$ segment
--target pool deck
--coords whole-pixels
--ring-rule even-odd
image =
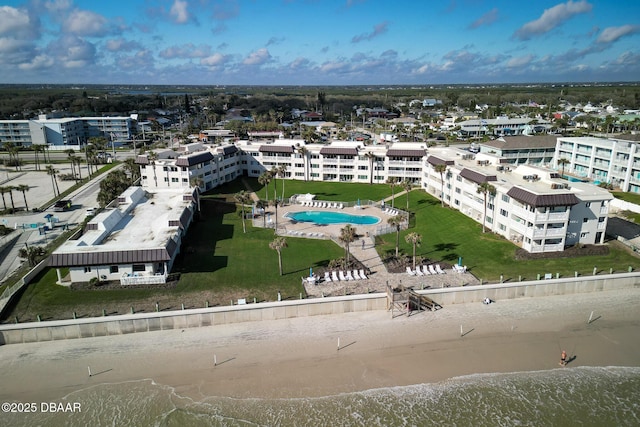
[[[395,287],[400,285],[417,289],[435,288],[470,285],[476,285],[481,282],[470,273],[456,273],[450,268],[445,269],[445,263],[440,263],[446,274],[419,276],[412,276],[405,273],[392,273],[388,272],[374,246],[376,241],[373,236],[381,228],[388,227],[387,220],[392,215],[382,210],[379,206],[369,205],[357,207],[346,207],[342,209],[330,208],[308,207],[297,204],[278,207],[278,234],[290,238],[333,239],[336,243],[344,224],[317,225],[312,223],[294,221],[284,215],[290,212],[297,212],[313,210],[341,212],[354,215],[368,215],[380,218],[380,222],[372,225],[354,225],[358,237],[350,246],[350,253],[363,264],[369,272],[368,280],[360,280],[332,282],[326,282],[322,280],[317,285],[305,283],[305,288],[309,297],[317,297],[350,294],[361,294],[371,292],[385,292],[387,283]],[[254,226],[262,227],[262,219],[254,220]]]

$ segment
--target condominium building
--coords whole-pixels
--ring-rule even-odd
[[[637,142],[629,140],[612,138],[578,137],[558,137],[553,167],[557,170],[579,177],[590,179],[597,183],[601,182],[608,183],[618,187],[623,191],[636,193],[640,192],[640,149]],[[560,164],[558,159],[565,159],[568,164]]]
[[[510,165],[528,164],[547,167],[552,165],[556,149],[557,137],[552,135],[529,136],[523,135],[516,136],[502,137],[489,141],[478,143],[480,153],[493,154],[500,159],[501,164]]]
[[[197,193],[192,189],[157,189],[147,192],[141,187],[130,187],[104,210],[89,221],[83,234],[67,241],[54,251],[49,260],[49,265],[56,268],[59,283],[66,284],[77,282],[87,282],[93,279],[101,281],[119,281],[123,285],[156,284],[164,283],[180,250],[182,239],[192,220],[196,209]],[[68,268],[69,274],[63,277],[62,268]]]
[[[76,148],[88,142],[89,138],[96,137],[103,137],[110,141],[129,141],[136,132],[136,121],[134,116],[124,117],[93,117],[71,118],[51,118],[45,115],[40,115],[38,119],[26,120],[0,120],[0,143],[10,142],[19,147],[28,147],[35,144],[46,145],[51,149],[59,149]]]
[[[477,221],[484,222],[488,229],[505,237],[530,252],[544,252],[561,251],[567,246],[578,244],[603,244],[609,203],[612,197],[608,191],[593,185],[578,182],[570,184],[560,178],[555,171],[529,164],[511,165],[503,163],[500,157],[487,153],[474,154],[457,148],[430,148],[428,152],[421,144],[403,143],[364,146],[360,143],[351,141],[335,141],[329,144],[306,144],[300,140],[278,139],[274,141],[245,141],[214,147],[201,144],[188,144],[179,152],[170,150],[138,156],[136,162],[141,166],[142,186],[151,189],[156,188],[189,187],[197,183],[201,189],[207,190],[241,176],[258,177],[267,170],[284,167],[283,178],[316,181],[375,183],[385,183],[389,177],[410,181],[438,198],[443,197],[446,203]],[[496,195],[488,195],[486,219],[484,215],[484,195],[478,193],[479,186],[487,181],[496,188]],[[434,169],[439,164],[446,164],[446,171],[442,175]]]
[[[449,206],[482,223],[490,230],[505,237],[530,252],[549,252],[562,251],[565,247],[577,244],[600,244],[604,242],[609,202],[613,197],[609,192],[596,186],[580,182],[570,183],[560,178],[556,171],[530,165],[506,166],[496,161],[493,156],[463,154],[454,149],[436,149],[431,149],[424,171],[423,188],[436,197],[442,197]],[[486,213],[484,195],[478,190],[483,183],[490,183],[495,189],[495,194],[487,194]],[[446,164],[447,170],[442,175],[434,169],[436,164]]]

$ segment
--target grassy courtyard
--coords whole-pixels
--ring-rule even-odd
[[[246,187],[240,179],[204,194],[201,215],[190,227],[173,270],[180,278],[172,287],[123,289],[118,284],[100,289],[73,290],[55,285],[55,271],[46,269],[37,280],[26,288],[21,298],[7,318],[10,322],[17,316],[20,321],[36,320],[38,314],[44,320],[59,318],[84,317],[114,314],[155,310],[157,302],[160,310],[203,307],[207,302],[211,305],[227,305],[239,298],[245,298],[249,301],[276,300],[279,291],[283,299],[297,299],[303,291],[300,278],[308,274],[309,269],[325,265],[331,260],[343,256],[344,251],[333,242],[287,237],[288,247],[282,250],[283,276],[279,275],[277,253],[268,246],[274,238],[272,229],[252,228],[250,220],[246,220],[247,232],[243,232],[241,217],[232,196]],[[410,209],[414,215],[411,229],[401,232],[400,249],[405,254],[411,254],[411,247],[403,238],[408,232],[418,232],[422,237],[422,243],[416,252],[419,256],[440,262],[455,263],[460,256],[473,274],[485,281],[497,282],[502,274],[505,281],[532,280],[539,274],[558,273],[563,277],[572,276],[576,270],[582,275],[591,275],[595,266],[602,273],[627,271],[629,266],[639,266],[638,258],[613,244],[608,255],[516,261],[514,257],[516,248],[512,243],[497,235],[482,232],[482,225],[448,207],[441,207],[440,202],[420,189],[409,193]],[[295,194],[314,193],[319,199],[337,201],[380,200],[391,195],[389,185],[380,185],[309,182],[285,180],[285,197]],[[384,258],[395,251],[395,233],[378,237],[378,252]],[[247,183],[262,199],[266,189],[255,180],[248,178]],[[402,208],[406,206],[406,195],[397,196],[396,206]],[[277,180],[278,198],[282,190],[282,180]],[[273,182],[269,186],[269,199],[273,199]]]

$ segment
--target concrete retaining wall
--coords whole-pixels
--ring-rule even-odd
[[[237,306],[219,307],[155,313],[144,313],[96,318],[0,325],[0,345],[7,344],[126,334],[131,333],[207,326],[252,321],[273,320],[300,317],[386,309],[386,295],[381,293],[374,294],[253,304]],[[496,300],[606,291],[621,289],[640,288],[640,273],[618,274],[476,286],[423,290],[417,292],[428,296],[446,308],[448,304],[479,302],[486,297]]]

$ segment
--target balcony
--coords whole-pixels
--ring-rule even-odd
[[[569,212],[567,211],[565,212],[560,212],[552,213],[554,212],[544,213],[537,213],[535,216],[535,221],[538,222],[551,222],[549,221],[558,222],[565,222],[569,217]]]
[[[548,229],[535,229],[533,233],[533,237],[536,238],[544,238],[559,237],[563,237],[566,233],[565,229],[563,228],[550,228]]]

